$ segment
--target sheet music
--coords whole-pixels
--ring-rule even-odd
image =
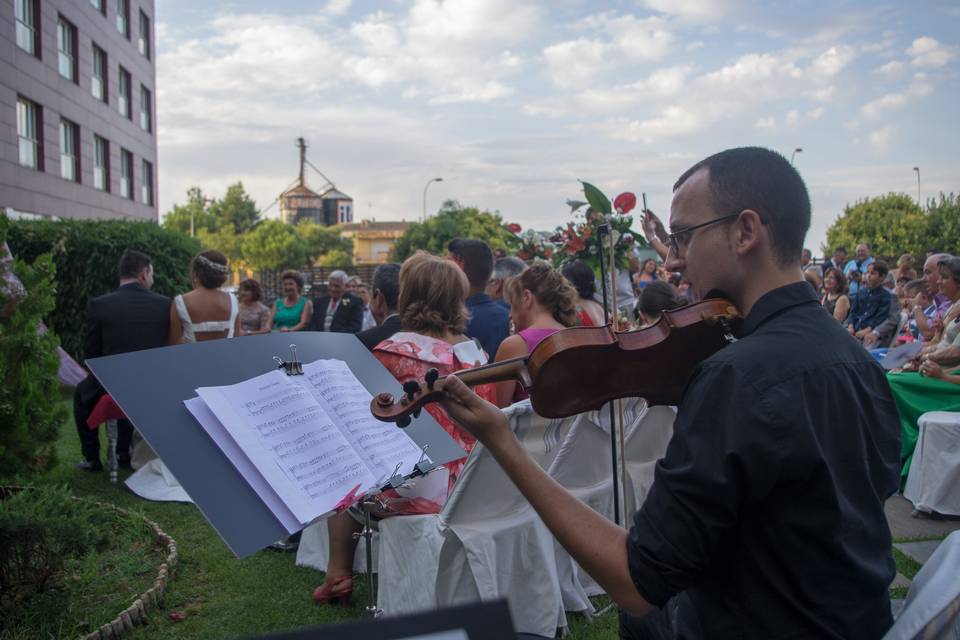
[[[375,419],[370,412],[371,395],[355,376],[344,361],[325,358],[304,365],[304,376],[296,378],[304,381],[314,396],[341,428],[342,433],[351,443],[361,458],[367,461],[374,476],[381,480],[387,480],[399,466],[398,475],[410,475],[422,455],[422,451],[402,429]]]
[[[245,454],[303,525],[331,510],[358,484],[363,490],[375,486],[377,480],[311,391],[279,371],[275,371],[229,386],[199,388],[197,392]]]
[[[268,507],[289,534],[301,530],[301,524],[296,516],[286,505],[274,489],[248,458],[223,425],[200,396],[184,401],[184,405],[210,436],[228,459],[241,474],[258,496]]]

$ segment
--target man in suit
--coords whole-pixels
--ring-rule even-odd
[[[509,334],[509,311],[492,299],[485,291],[493,270],[493,254],[488,244],[482,240],[474,239],[455,238],[448,243],[448,258],[456,263],[465,274],[469,282],[470,290],[465,304],[471,315],[466,328],[466,335],[478,341],[490,360],[493,361],[500,344]]]
[[[328,293],[313,300],[313,315],[309,329],[315,331],[351,333],[357,333],[362,329],[363,315],[363,303],[360,298],[346,291],[345,287],[348,277],[346,273],[340,270],[336,270],[330,274],[328,281]]]
[[[87,359],[165,346],[168,338],[171,300],[167,297],[151,292],[154,276],[151,258],[145,254],[134,250],[127,250],[121,258],[119,265],[119,286],[116,291],[90,300],[87,307],[86,334],[84,357]],[[97,379],[89,374],[77,387],[74,396],[74,416],[84,458],[77,466],[83,470],[98,471],[102,469],[99,453],[99,431],[88,429],[87,420],[99,400],[106,393]],[[133,428],[128,420],[119,420],[118,425],[117,455],[120,466],[130,467],[130,446]]]
[[[401,330],[401,321],[397,309],[399,293],[399,279],[400,265],[394,263],[379,265],[374,273],[372,284],[373,292],[370,304],[370,309],[378,325],[356,335],[368,350],[373,351],[374,347],[382,341],[391,337]]]

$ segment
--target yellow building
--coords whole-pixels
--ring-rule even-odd
[[[341,225],[341,236],[353,240],[353,257],[355,265],[372,264],[381,264],[389,262],[391,252],[397,239],[408,229],[411,223],[403,221],[394,221],[380,222],[368,220],[363,220],[358,223],[349,223]]]

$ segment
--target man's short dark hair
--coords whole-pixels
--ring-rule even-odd
[[[708,169],[713,208],[718,216],[736,213],[748,209],[755,210],[770,231],[773,253],[778,263],[785,266],[797,263],[803,248],[803,242],[810,225],[811,209],[809,195],[803,180],[791,164],[780,153],[760,147],[742,147],[722,151],[699,162],[685,172],[674,185],[674,192],[691,176],[701,169]]]
[[[380,291],[389,310],[396,310],[398,302],[399,292],[399,277],[401,266],[395,263],[388,263],[377,266],[373,276],[372,283],[373,292]]]
[[[886,277],[889,272],[889,267],[885,261],[879,260],[875,260],[867,269],[871,268],[882,277]]]
[[[834,253],[842,252],[842,253],[846,254],[848,253],[846,247],[843,245],[839,245],[834,248]]]
[[[447,252],[463,260],[463,268],[472,289],[483,289],[489,281],[493,268],[493,254],[488,244],[484,241],[476,239],[456,238],[449,242]]]
[[[146,254],[136,250],[127,249],[121,257],[118,267],[119,279],[137,278],[143,270],[149,268],[152,263],[151,257]]]

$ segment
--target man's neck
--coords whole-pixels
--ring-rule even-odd
[[[471,287],[469,291],[468,297],[472,297],[476,295],[486,293],[485,288],[486,287]]]
[[[771,270],[764,277],[755,279],[746,279],[746,284],[744,288],[739,294],[731,294],[732,300],[739,310],[743,318],[747,317],[758,300],[769,292],[784,286],[804,281],[797,262],[792,268]]]
[[[135,278],[124,278],[119,280],[119,286],[125,286],[131,284],[142,284],[139,279]]]

